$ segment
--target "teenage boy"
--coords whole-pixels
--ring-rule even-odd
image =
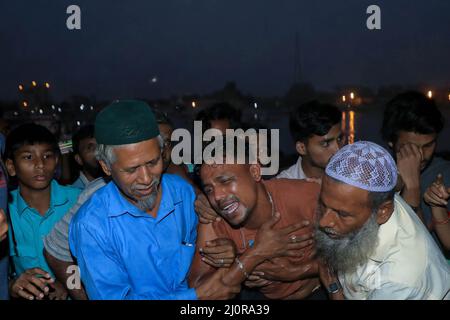
[[[14,270],[13,279],[10,283],[10,294],[12,298],[39,299],[66,299],[67,294],[62,284],[56,281],[43,255],[43,237],[52,229],[54,225],[74,204],[80,192],[79,189],[60,185],[53,179],[58,162],[59,153],[57,141],[53,134],[46,128],[35,124],[24,124],[12,131],[9,135],[6,142],[6,165],[9,175],[18,179],[18,189],[11,192],[11,200],[9,204],[11,227],[9,231],[10,249]]]

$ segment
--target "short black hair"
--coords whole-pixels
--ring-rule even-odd
[[[304,142],[314,135],[322,136],[327,134],[333,126],[340,123],[342,118],[341,111],[336,106],[325,103],[321,103],[315,100],[301,105],[292,111],[289,120],[289,126],[291,135],[295,142],[299,141]]]
[[[399,131],[403,131],[412,132],[420,134],[439,134],[442,130],[444,126],[444,119],[434,100],[427,97],[426,95],[416,91],[410,91],[399,94],[387,103],[384,113],[382,127],[381,131],[383,139],[387,142],[396,142]]]
[[[43,143],[48,144],[52,147],[53,151],[59,153],[59,149],[57,140],[55,136],[45,127],[34,123],[27,123],[19,126],[12,130],[8,135],[6,141],[6,158],[9,159],[14,160],[14,153],[20,148],[26,145],[43,144]]]
[[[221,120],[228,119],[230,124],[230,129],[235,129],[240,128],[241,124],[241,112],[230,104],[226,102],[220,102],[212,105],[208,108],[201,111],[197,114],[196,121],[203,121],[203,130],[207,130],[207,129],[211,128],[211,121],[216,120]]]
[[[230,155],[234,164],[238,164],[238,161],[244,161],[240,164],[252,164],[251,162],[252,160],[257,161],[257,150],[253,150],[257,145],[253,146],[248,138],[244,136],[227,136],[219,135],[216,139],[220,139],[222,143],[218,143],[210,141],[204,141],[202,145],[202,154],[203,154],[207,146],[216,146],[220,145],[222,147],[213,149],[211,154],[213,158],[218,157],[226,160],[229,151],[231,151]],[[206,164],[209,159],[206,157],[202,157],[202,164]],[[226,146],[234,146],[231,150]]]
[[[81,140],[95,137],[95,129],[94,125],[85,125],[80,128],[72,137],[72,141],[74,154],[79,154],[80,150],[79,149]]]

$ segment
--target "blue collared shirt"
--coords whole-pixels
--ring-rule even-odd
[[[50,186],[50,205],[45,215],[41,216],[39,212],[27,204],[20,194],[20,188],[11,192],[12,200],[9,204],[9,209],[11,221],[11,227],[9,231],[10,250],[17,277],[28,269],[38,267],[48,272],[53,275],[47,263],[43,254],[43,238],[51,231],[53,227],[69,210],[74,205],[81,190],[66,186],[61,186],[53,179]]]
[[[69,243],[72,254],[76,257],[80,270],[81,279],[90,299],[181,299],[192,300],[197,298],[195,290],[188,287],[187,278],[195,249],[198,219],[194,210],[195,193],[188,183],[176,175],[164,174],[161,179],[162,197],[156,218],[142,211],[125,199],[115,184],[111,182],[95,193],[79,210],[72,220],[69,227]]]

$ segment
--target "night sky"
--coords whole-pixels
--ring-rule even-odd
[[[0,100],[13,100],[19,97],[17,85],[33,81],[50,81],[53,96],[58,100],[76,94],[106,99],[129,97],[166,97],[172,94],[207,93],[220,88],[229,80],[234,80],[243,92],[265,96],[285,94],[295,78],[295,38],[298,33],[303,80],[310,82],[320,89],[331,90],[337,85],[354,84],[375,87],[388,84],[421,84],[450,88],[450,0],[409,1],[403,0],[368,1],[363,0],[319,1],[283,0],[165,0],[119,1],[89,0],[5,1],[0,2]],[[66,7],[74,3],[81,7],[82,30],[72,32],[66,28]],[[366,28],[366,9],[371,3],[381,6],[381,30],[371,31]],[[156,76],[158,81],[152,84],[151,79]]]

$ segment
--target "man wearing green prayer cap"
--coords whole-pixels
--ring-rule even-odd
[[[230,299],[240,288],[226,286],[221,281],[220,275],[196,288],[188,288],[187,278],[195,249],[198,222],[194,207],[195,194],[191,185],[177,175],[163,174],[162,151],[163,143],[154,114],[145,102],[130,100],[113,102],[98,114],[95,123],[95,137],[98,143],[96,154],[102,168],[112,181],[93,194],[91,198],[81,207],[71,222],[69,228],[69,242],[71,251],[78,263],[82,282],[90,299],[182,299],[186,300],[203,299]]]

